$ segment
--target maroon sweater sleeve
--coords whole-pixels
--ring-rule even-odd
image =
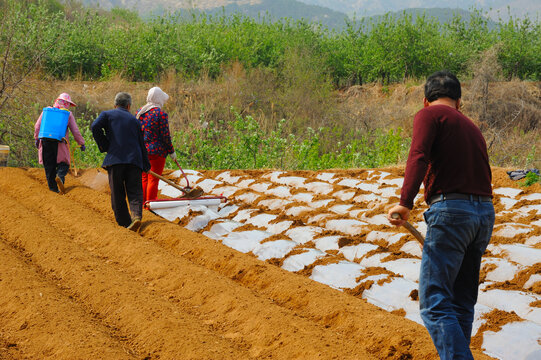
[[[416,115],[413,122],[413,130],[412,141],[406,167],[404,182],[401,192],[400,206],[401,205],[411,209],[413,208],[414,200],[424,179],[428,169],[430,161],[430,151],[436,136],[437,129],[436,122],[425,112],[421,110]]]

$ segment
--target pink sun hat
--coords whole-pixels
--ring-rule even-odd
[[[57,100],[62,100],[66,101],[72,105],[75,106],[77,106],[71,99],[70,95],[67,93],[63,93],[58,96]]]

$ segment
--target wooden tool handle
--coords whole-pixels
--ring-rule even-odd
[[[407,221],[405,221],[403,225],[420,243],[423,247],[424,243],[424,238],[420,232]],[[401,217],[399,213],[394,213],[390,216],[395,219],[401,219]]]
[[[185,195],[186,193],[186,191],[182,187],[178,185],[166,178],[153,172],[154,171],[149,170],[148,173],[157,178],[165,182],[176,189],[182,191]]]
[[[188,179],[182,168],[179,164],[177,160],[178,159],[174,159],[174,161],[180,170],[182,174],[185,179],[187,184],[187,188],[190,188],[189,180]]]
[[[408,222],[406,221],[403,226],[419,241],[422,246],[424,245],[424,239],[421,233],[414,227]]]

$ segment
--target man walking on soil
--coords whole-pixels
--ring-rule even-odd
[[[131,105],[131,97],[129,93],[121,92],[115,96],[115,109],[102,112],[91,126],[92,133],[101,152],[107,152],[102,166],[108,173],[112,207],[118,224],[133,231],[138,231],[141,224],[143,200],[142,177],[142,171],[147,172],[150,168],[150,164],[145,146],[139,121],[129,112]],[[126,202],[126,195],[128,199],[131,215]]]
[[[412,143],[407,162],[400,203],[388,211],[388,219],[393,225],[400,226],[407,220],[422,182],[425,188],[424,197],[430,208],[423,214],[428,227],[422,257],[419,284],[419,293],[421,317],[436,347],[441,359],[474,359],[469,348],[475,304],[477,300],[479,274],[481,258],[490,240],[495,218],[492,200],[491,173],[485,141],[478,127],[468,118],[459,111],[461,99],[461,87],[457,78],[450,72],[440,71],[428,77],[424,89],[424,107],[414,117]],[[398,213],[401,219],[392,219],[392,213]]]

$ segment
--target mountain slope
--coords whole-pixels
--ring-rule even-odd
[[[514,16],[524,17],[526,15],[533,19],[537,14],[541,15],[541,1],[521,0],[494,0],[490,1],[476,0],[456,0],[452,1],[442,0],[388,0],[384,1],[374,0],[299,0],[305,3],[326,7],[349,14],[355,13],[358,17],[399,11],[410,8],[457,8],[465,10],[470,10],[474,7],[486,11],[492,18],[497,20],[500,16],[505,18],[509,13]]]
[[[345,24],[345,20],[348,16],[344,13],[339,12],[319,6],[307,5],[301,2],[292,0],[262,0],[260,3],[251,5],[230,4],[222,8],[213,9],[206,12],[215,13],[219,13],[223,11],[227,14],[240,12],[248,16],[255,17],[266,14],[270,15],[272,19],[289,18],[297,20],[304,19],[314,22],[318,22],[330,28],[342,28]]]
[[[358,19],[364,16],[358,12],[351,12],[350,10],[369,2],[360,0],[351,2],[340,0],[335,3],[327,0],[303,0],[303,2],[295,0],[222,0],[208,1],[186,0],[182,1],[162,0],[84,0],[84,4],[88,6],[97,6],[107,9],[118,7],[137,11],[144,19],[154,15],[162,15],[169,12],[181,11],[184,17],[191,17],[190,12],[203,13],[214,15],[240,13],[250,17],[267,16],[274,20],[282,18],[290,18],[296,20],[304,19],[313,22],[317,22],[329,28],[339,30],[343,28],[348,17],[345,12],[340,12],[322,6],[306,4],[306,2],[316,3],[348,11]],[[383,13],[390,13],[396,17],[401,17],[404,13],[413,15],[414,20],[417,15],[424,13],[427,17],[434,17],[441,23],[447,23],[458,13],[465,21],[471,16],[469,11],[457,8],[415,8],[393,11],[389,10],[383,11],[383,5],[379,2],[362,10],[378,13],[378,9]],[[392,9],[401,7],[392,1],[385,5],[385,9]],[[380,22],[381,15],[368,16],[370,22]],[[466,4],[469,0],[459,0]]]
[[[83,0],[83,4],[87,6],[99,7],[105,9],[110,9],[117,7],[138,11],[141,16],[146,17],[152,14],[157,15],[162,15],[167,12],[182,11],[188,10],[213,14],[221,14],[242,13],[248,16],[255,17],[259,15],[268,15],[273,19],[285,18],[285,17],[297,20],[304,19],[315,22],[319,22],[330,28],[340,28],[344,26],[347,15],[343,13],[324,7],[308,4],[295,0],[209,0],[205,1],[197,0],[183,0],[179,1],[169,0]]]
[[[450,23],[455,16],[460,16],[461,19],[467,23],[470,19],[472,12],[462,9],[440,8],[412,8],[408,9],[387,13],[396,18],[400,18],[404,16],[404,14],[411,15],[414,24],[417,17],[424,15],[428,18],[435,18],[441,24]],[[370,23],[379,23],[383,19],[384,15],[375,15],[368,17]],[[494,29],[497,25],[495,22],[489,19],[487,25],[489,29]]]

